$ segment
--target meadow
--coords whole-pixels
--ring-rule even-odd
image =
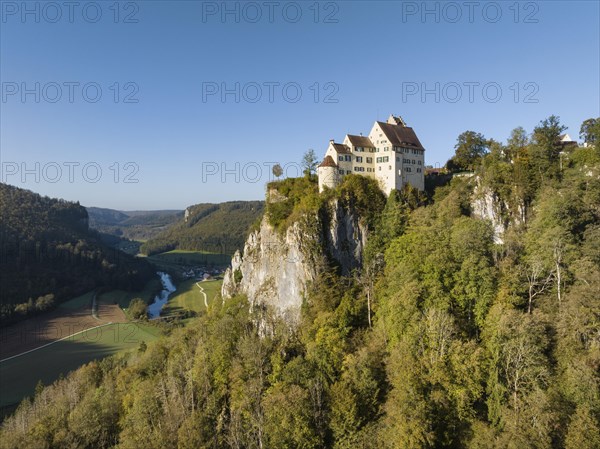
[[[138,348],[142,341],[147,343],[156,339],[159,335],[159,329],[148,324],[136,323],[112,323],[93,329],[89,329],[78,334],[36,350],[4,361],[0,363],[0,408],[4,409],[21,401],[24,397],[32,395],[38,382],[48,384],[80,366],[93,360],[103,358],[124,350]]]
[[[201,286],[206,297],[207,302],[210,306],[211,302],[219,295],[221,290],[222,280],[213,280],[200,282],[196,280],[191,279],[181,282],[177,286],[177,290],[173,293],[163,311],[163,315],[167,316],[176,314],[180,311],[187,310],[194,312],[198,314],[206,311],[205,299],[198,285]]]
[[[2,344],[0,367],[0,410],[8,411],[25,397],[33,393],[38,382],[48,384],[80,366],[93,360],[103,358],[124,350],[130,350],[139,346],[142,341],[147,343],[156,339],[160,334],[160,330],[151,324],[128,322],[122,308],[126,308],[132,298],[140,297],[149,302],[160,287],[159,280],[153,280],[140,292],[128,292],[116,290],[98,295],[98,319],[92,317],[91,313],[92,291],[63,303],[54,311],[22,322],[2,330],[1,340]]]
[[[208,268],[213,267],[219,267],[228,266],[231,261],[231,256],[226,254],[211,253],[199,251],[174,250],[154,255],[148,256],[148,260],[159,268],[163,268],[169,270],[179,270],[183,266],[204,266]]]

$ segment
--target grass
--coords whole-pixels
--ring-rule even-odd
[[[151,303],[156,295],[162,288],[161,281],[157,278],[156,278],[147,283],[143,291],[139,292],[130,292],[122,290],[115,290],[103,293],[99,296],[98,301],[105,304],[118,304],[122,309],[126,309],[129,305],[130,301],[135,298],[140,298],[147,303]]]
[[[0,409],[9,412],[25,397],[32,394],[38,381],[48,384],[54,382],[61,374],[65,374],[92,360],[101,359],[121,351],[137,348],[142,341],[149,342],[157,339],[161,332],[157,327],[143,323],[114,323],[96,329],[92,329],[66,339],[0,363]],[[99,296],[98,300],[106,304],[118,304],[123,308],[128,307],[131,298],[140,297],[149,302],[161,287],[159,279],[154,279],[147,284],[142,292],[129,292],[118,290],[107,292]],[[62,303],[57,307],[66,313],[90,306],[94,292],[92,291]]]
[[[115,323],[99,328],[90,330],[51,345],[0,363],[0,407],[5,408],[21,401],[24,397],[32,395],[39,380],[46,384],[52,383],[62,374],[66,374],[84,364],[96,359],[100,359],[124,350],[130,350],[138,347],[142,341],[147,343],[156,340],[160,333],[159,329],[150,325],[141,323]]]
[[[177,286],[177,290],[171,296],[165,308],[165,315],[173,314],[180,310],[189,310],[198,313],[206,312],[204,297],[196,284],[197,282],[203,288],[207,298],[209,305],[221,291],[222,280],[216,280],[199,282],[191,279],[182,282]]]
[[[59,304],[58,308],[66,310],[74,310],[91,305],[94,291],[89,292],[84,294],[80,296],[61,303]]]
[[[183,265],[190,266],[226,266],[230,264],[231,260],[231,256],[226,254],[221,254],[198,251],[175,250],[158,254],[152,256],[148,256],[148,260],[158,266],[164,266],[168,268],[179,268]]]

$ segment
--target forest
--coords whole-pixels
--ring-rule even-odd
[[[156,254],[177,249],[182,250],[201,251],[232,255],[238,248],[242,248],[248,231],[254,223],[262,217],[264,206],[263,201],[234,201],[217,204],[206,203],[190,206],[186,211],[186,216],[178,222],[144,243],[140,249],[142,253],[149,255]]]
[[[88,364],[50,386],[41,387],[1,424],[0,447],[11,448],[395,448],[540,448],[592,449],[600,447],[600,119],[586,120],[580,130],[585,145],[563,146],[558,139],[565,129],[556,116],[541,121],[530,133],[517,127],[503,144],[472,131],[459,135],[447,172],[470,170],[472,176],[446,176],[447,183],[429,179],[427,195],[408,189],[384,196],[372,179],[349,175],[341,186],[320,196],[311,180],[286,184],[291,200],[266,211],[275,226],[284,226],[300,214],[315,211],[322,198],[337,197],[355,206],[370,230],[362,270],[343,277],[334,262],[324,269],[306,297],[299,326],[293,328],[269,308],[251,307],[243,296],[213,303],[208,312],[162,339],[130,352]],[[491,222],[474,214],[474,200],[483,194],[493,198],[505,227],[501,236]]]
[[[152,266],[143,260],[134,258],[103,244],[98,233],[88,228],[88,215],[85,208],[76,203],[41,196],[30,191],[0,183],[0,208],[2,215],[0,226],[0,279],[2,287],[0,291],[0,324],[4,325],[50,309],[63,300],[72,298],[99,287],[116,289],[139,290],[155,275]]]

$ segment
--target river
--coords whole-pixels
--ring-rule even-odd
[[[156,296],[153,303],[148,306],[148,314],[150,319],[154,319],[159,317],[162,309],[165,304],[166,304],[171,293],[173,293],[176,289],[169,274],[162,272],[157,272],[161,280],[163,286],[163,290]]]

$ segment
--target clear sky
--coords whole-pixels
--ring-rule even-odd
[[[598,1],[482,2],[285,2],[235,2],[149,1],[111,2],[0,2],[0,79],[2,86],[0,129],[2,181],[46,195],[78,201],[85,205],[116,208],[121,210],[183,208],[194,203],[263,198],[271,163],[280,162],[293,177],[303,152],[312,147],[321,157],[332,138],[340,142],[346,133],[368,133],[375,120],[385,120],[390,113],[401,115],[426,147],[426,164],[441,165],[452,155],[457,136],[467,129],[504,141],[514,127],[523,126],[529,133],[539,121],[555,113],[576,140],[582,120],[600,116],[600,14]]]

